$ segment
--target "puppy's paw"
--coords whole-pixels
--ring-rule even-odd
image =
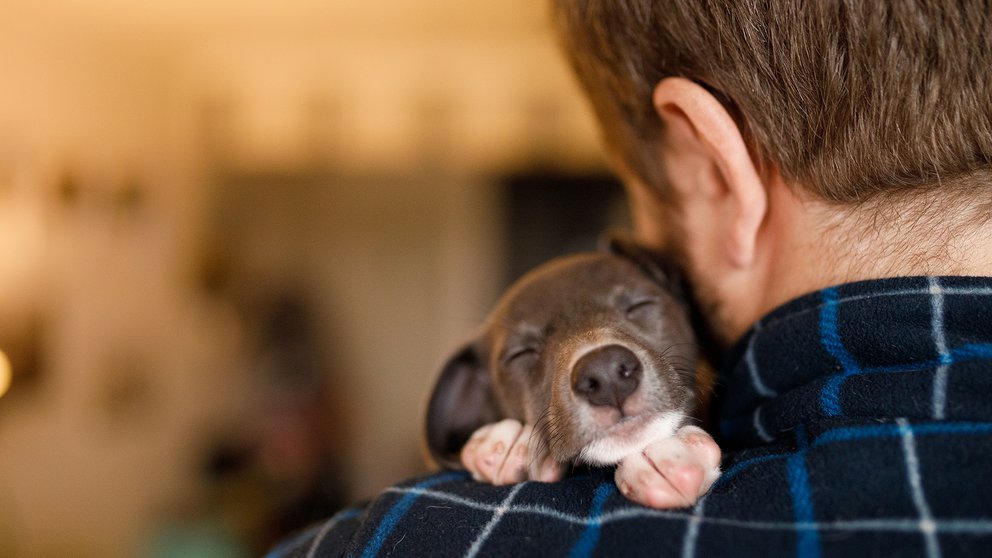
[[[510,484],[530,479],[545,482],[552,482],[560,479],[563,474],[563,468],[548,457],[541,459],[536,456],[529,445],[533,428],[511,419],[505,420],[482,427],[473,434],[462,450],[460,457],[462,465],[470,472],[475,480],[496,485]]]
[[[708,490],[719,476],[720,449],[715,442],[705,431],[693,426],[687,426],[680,429],[675,436],[653,441],[640,452],[629,455],[620,462],[615,475],[616,484],[622,493],[629,499],[651,508],[668,509],[691,506]]]

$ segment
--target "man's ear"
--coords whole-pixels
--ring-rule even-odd
[[[733,265],[740,267],[751,265],[755,257],[758,232],[768,208],[766,185],[737,124],[720,101],[701,85],[681,77],[671,77],[658,82],[653,94],[654,107],[663,123],[664,135],[663,150],[667,150],[666,165],[670,180],[682,199],[693,196],[714,204],[712,226],[721,227],[720,234],[724,238],[725,254]]]
[[[492,389],[488,369],[473,343],[454,353],[443,367],[431,394],[426,415],[426,442],[429,456],[436,464],[449,469],[461,469],[459,455],[461,450],[472,434],[480,427],[498,420],[499,415]]]

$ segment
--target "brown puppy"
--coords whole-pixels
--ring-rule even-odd
[[[559,258],[537,268],[512,286],[497,304],[479,335],[445,364],[433,392],[427,413],[427,441],[432,457],[445,467],[469,469],[478,480],[501,484],[529,479],[548,481],[558,480],[569,463],[581,462],[599,465],[619,464],[616,483],[632,499],[657,508],[692,504],[718,477],[719,448],[704,431],[686,424],[697,403],[695,371],[697,349],[677,277],[670,267],[630,243],[614,239],[608,251]]]

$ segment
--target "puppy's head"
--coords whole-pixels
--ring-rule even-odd
[[[472,433],[480,427],[505,417],[534,425],[530,456],[539,463],[546,455],[561,463],[580,461],[596,464],[611,464],[646,445],[647,440],[673,434],[693,408],[696,346],[689,322],[688,311],[672,269],[630,243],[614,239],[608,251],[559,258],[537,268],[517,282],[502,296],[477,337],[451,357],[443,368],[431,396],[427,416],[427,445],[433,459],[443,466],[459,468],[458,454]]]

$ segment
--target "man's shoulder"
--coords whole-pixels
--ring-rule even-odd
[[[519,556],[595,555],[652,556],[743,556],[830,554],[876,549],[892,555],[922,553],[936,545],[948,554],[967,555],[992,541],[992,487],[978,481],[992,459],[992,425],[981,423],[915,422],[899,419],[859,423],[850,421],[810,429],[780,443],[726,454],[723,476],[695,507],[675,510],[652,510],[630,503],[616,490],[611,469],[593,470],[552,484],[528,482],[500,488],[475,482],[462,473],[444,473],[409,480],[388,489],[364,508],[344,511],[274,551],[273,556],[400,555],[460,556],[468,554]]]

